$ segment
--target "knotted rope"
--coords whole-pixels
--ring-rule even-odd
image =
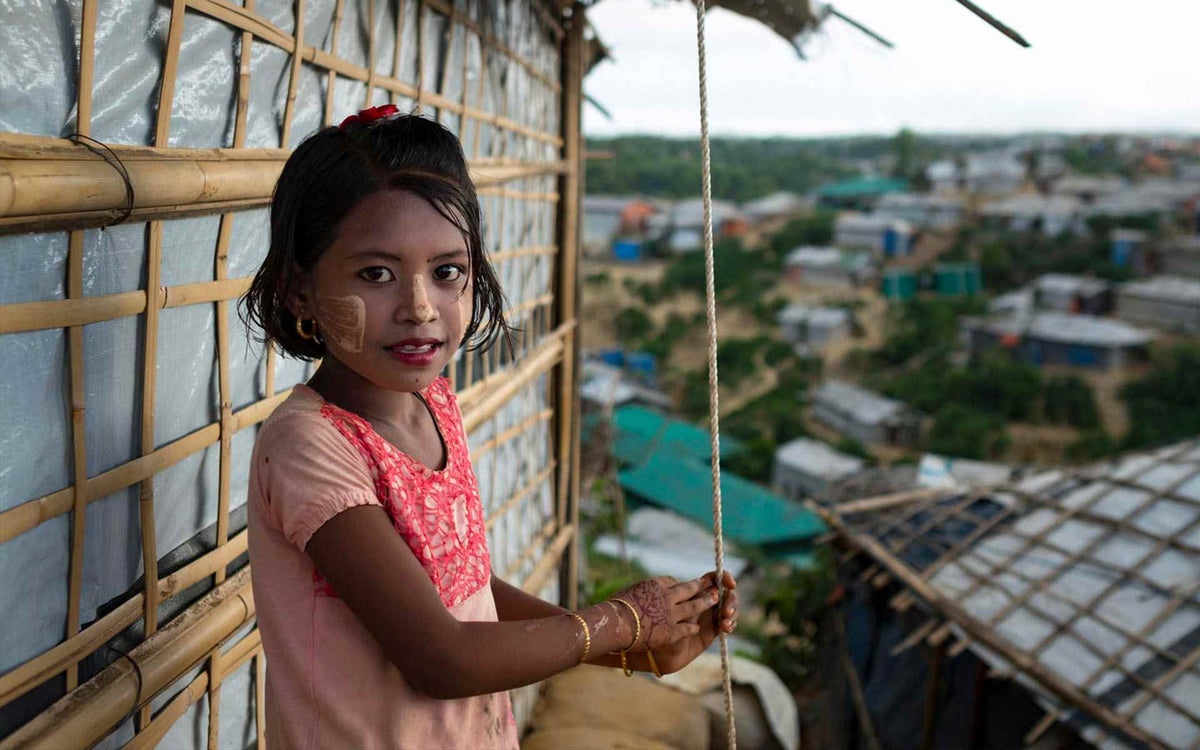
[[[710,155],[707,114],[705,35],[705,0],[695,0],[697,12],[697,30],[700,108],[704,254],[705,258],[708,369],[709,373],[709,396],[715,566],[721,604],[725,598],[721,484],[720,480],[719,395],[718,389],[717,332],[712,213]],[[728,749],[736,750],[736,733],[727,634],[722,630],[719,634]]]

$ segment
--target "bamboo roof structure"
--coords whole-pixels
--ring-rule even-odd
[[[485,239],[520,331],[513,354],[460,352],[446,374],[455,382],[480,486],[495,572],[543,597],[558,598],[562,581],[574,581],[578,494],[576,309],[581,86],[585,49],[582,7],[531,0],[503,4],[456,0],[132,0],[124,3],[28,4],[0,22],[0,747],[237,747],[269,745],[263,728],[263,657],[249,576],[245,504],[250,453],[257,427],[312,370],[249,338],[235,307],[262,258],[268,239],[267,208],[277,175],[292,148],[315,129],[384,102],[428,114],[459,134],[479,188]],[[564,604],[574,605],[574,585],[562,585]],[[533,697],[513,696],[519,715]]]
[[[1025,738],[1028,745],[1061,721],[1099,748],[1200,748],[1200,440],[1194,440],[1080,469],[1044,472],[992,491],[912,492],[821,509],[846,544],[871,564],[866,573],[878,589],[894,584],[901,589],[890,601],[899,610],[919,609],[927,616],[898,649],[925,642],[938,647],[953,641],[947,652],[953,656],[969,648],[998,674],[1009,676],[1031,691],[1047,713]]]

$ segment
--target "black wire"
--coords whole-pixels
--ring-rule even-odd
[[[131,215],[134,209],[135,193],[129,174],[124,164],[114,151],[106,144],[89,136],[74,131],[65,138],[84,147],[101,157],[118,172],[124,183],[126,194],[126,205],[121,215],[113,221],[104,224],[102,228],[125,222]]]
[[[144,681],[142,672],[138,663],[126,652],[113,645],[109,645],[108,649],[116,653],[121,657],[128,661],[133,667],[137,681],[137,688],[135,700],[127,714],[115,726],[120,727],[130,720],[142,705],[142,698]]]

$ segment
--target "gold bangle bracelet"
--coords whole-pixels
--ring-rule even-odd
[[[623,598],[613,598],[612,601],[619,602],[629,608],[635,619],[635,634],[630,644],[623,650],[627,650],[636,645],[641,635],[641,626],[640,615],[633,604]]]
[[[648,648],[647,653],[646,651],[649,664],[653,673],[657,678],[661,678],[663,676],[657,664],[652,650]]]
[[[628,649],[636,645],[640,638],[641,634],[641,627],[640,616],[637,610],[632,603],[622,598],[615,598],[611,601],[620,602],[630,609],[635,619],[635,632],[632,642],[624,649],[620,650],[621,668],[626,677],[632,676],[633,671],[628,668],[627,657],[627,653]]]
[[[591,642],[590,630],[584,618],[579,613],[571,612],[570,614],[579,622],[582,627],[584,638],[584,649],[579,661],[580,664],[586,662],[590,654]]]

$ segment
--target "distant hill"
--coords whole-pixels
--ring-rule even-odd
[[[1011,137],[967,136],[921,136],[905,130],[894,136],[865,136],[805,139],[787,138],[715,138],[710,142],[714,198],[743,202],[782,190],[805,194],[824,183],[860,174],[862,166],[869,163],[887,172],[915,170],[937,158],[974,149],[996,148],[1011,142]],[[589,194],[638,194],[666,198],[694,197],[701,193],[699,140],[639,135],[610,138],[588,138],[587,149],[591,152],[607,152],[612,158],[592,158],[587,162],[586,189]]]

